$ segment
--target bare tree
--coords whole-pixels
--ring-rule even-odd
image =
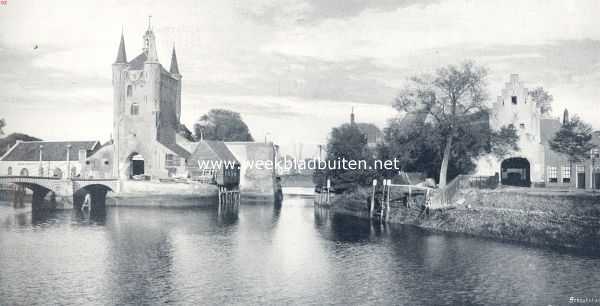
[[[470,61],[466,61],[458,66],[452,65],[438,69],[434,75],[422,75],[411,78],[409,83],[401,92],[395,101],[394,106],[397,110],[411,113],[420,112],[425,112],[437,122],[445,137],[443,156],[440,170],[439,187],[446,186],[448,165],[452,151],[452,145],[458,128],[469,123],[469,115],[485,110],[484,101],[488,98],[485,88],[486,84],[487,70]]]

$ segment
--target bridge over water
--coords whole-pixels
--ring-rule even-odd
[[[44,199],[48,194],[52,195],[53,202],[60,202],[66,208],[81,207],[84,201],[86,194],[90,194],[92,209],[102,207],[104,207],[106,200],[106,195],[108,191],[118,191],[119,180],[114,178],[106,179],[62,178],[31,176],[0,176],[0,184],[3,185],[15,184],[18,189],[23,191],[26,188],[32,191],[32,208],[38,208],[44,206]],[[15,191],[14,204],[17,207],[23,205],[23,199],[18,197]]]

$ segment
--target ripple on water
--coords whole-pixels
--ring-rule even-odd
[[[104,215],[92,216],[75,211],[62,211],[40,214],[0,205],[0,304],[23,304],[34,305],[57,304],[311,304],[315,305],[344,304],[567,304],[569,296],[594,297],[600,287],[599,254],[580,254],[569,251],[540,248],[456,235],[431,233],[409,226],[379,227],[355,218],[335,216],[322,211],[314,211],[311,200],[293,199],[278,210],[271,205],[242,205],[237,215],[219,216],[216,209],[180,209],[108,208]]]

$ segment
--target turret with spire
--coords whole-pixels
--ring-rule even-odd
[[[353,106],[351,111],[350,118],[350,124],[353,125],[355,124],[355,117],[354,110]]]
[[[115,64],[126,64],[127,62],[127,58],[126,54],[124,38],[123,32],[122,30],[121,35],[120,42],[116,59]]]
[[[565,109],[563,115],[563,125],[567,124],[569,121],[569,113],[567,109]]]
[[[175,46],[173,46],[172,53],[170,69],[170,73],[174,75],[180,76],[177,59],[175,48]]]
[[[144,41],[144,46],[143,50],[145,53],[147,57],[146,62],[158,62],[158,58],[157,54],[155,37],[153,31],[152,32],[151,20],[151,16],[149,16],[148,24],[148,28],[143,37]]]

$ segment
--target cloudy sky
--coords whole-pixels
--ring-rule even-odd
[[[529,87],[544,86],[555,98],[555,111],[557,115],[566,107],[600,129],[600,1],[541,0],[537,1],[395,0],[287,0],[125,1],[8,0],[7,4],[0,6],[0,97],[0,116],[7,120],[6,132],[23,132],[48,140],[73,139],[109,139],[111,131],[112,110],[111,65],[115,58],[120,34],[123,27],[129,60],[141,52],[143,34],[149,14],[157,37],[159,57],[168,68],[171,46],[175,44],[183,80],[183,122],[189,126],[202,114],[215,106],[240,111],[256,139],[270,138],[288,147],[303,142],[305,155],[313,154],[314,143],[324,142],[331,127],[348,120],[350,109],[354,106],[358,121],[372,122],[381,127],[396,113],[391,107],[392,100],[407,77],[468,59],[490,68],[489,91],[493,98],[511,73],[519,73]]]

